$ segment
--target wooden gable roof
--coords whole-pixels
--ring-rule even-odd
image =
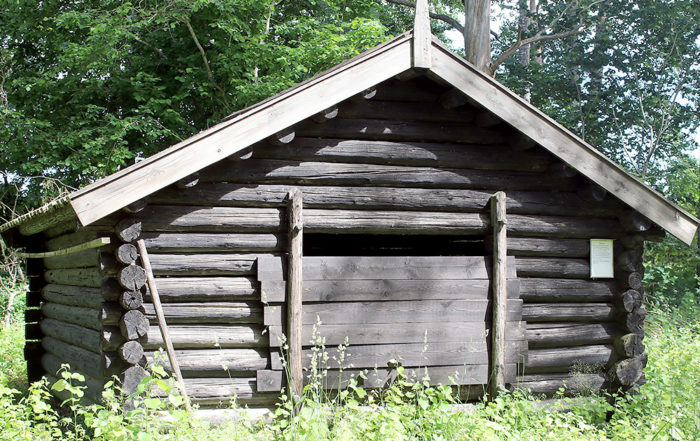
[[[74,213],[82,225],[88,225],[201,169],[234,154],[243,152],[254,144],[321,112],[394,76],[416,69],[437,80],[450,85],[546,149],[576,170],[685,243],[691,244],[700,221],[655,191],[581,139],[492,78],[452,52],[430,33],[426,20],[417,16],[415,30],[401,35],[284,92],[231,116],[221,123],[148,158],[68,195],[61,206],[61,219],[66,219],[66,211]],[[0,227],[0,232],[19,226],[33,216],[25,216]],[[42,210],[40,216],[49,216],[53,210]]]

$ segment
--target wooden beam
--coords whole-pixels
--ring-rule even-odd
[[[42,258],[64,256],[80,252],[86,250],[101,247],[110,243],[110,237],[101,237],[82,244],[66,248],[53,251],[36,253],[31,253],[19,252],[16,254],[20,257],[29,258]]]
[[[269,138],[272,143],[278,145],[285,145],[289,144],[294,140],[295,136],[295,131],[291,128],[287,128],[278,132],[274,135]]]
[[[491,374],[489,384],[489,399],[494,399],[500,390],[505,388],[506,346],[507,292],[507,262],[506,219],[506,197],[504,192],[499,191],[491,198],[491,222],[493,229],[493,243],[494,243],[492,280],[493,294],[492,304],[493,308],[491,359]]]
[[[158,292],[144,240],[139,238],[137,245],[146,274],[151,297],[158,321],[159,327],[163,338],[170,363],[181,389],[182,394],[185,400],[185,406],[186,410],[191,411],[191,409],[184,382],[168,330]]]
[[[312,117],[313,121],[319,123],[323,123],[327,121],[337,117],[339,112],[338,106],[333,106],[329,108],[322,111],[318,113]]]
[[[413,35],[412,62],[412,67],[427,69],[431,68],[431,61],[432,33],[430,27],[429,9],[427,0],[417,0],[415,8],[415,13]]]
[[[301,397],[303,388],[302,351],[302,289],[303,225],[302,194],[298,189],[294,189],[289,192],[288,216],[289,222],[289,248],[287,284],[287,321],[288,327],[287,332],[289,348],[288,354],[289,358],[289,385],[290,393]]]

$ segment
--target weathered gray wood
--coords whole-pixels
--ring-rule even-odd
[[[455,280],[396,280],[379,279],[375,280],[346,280],[304,281],[303,300],[307,302],[339,302],[380,300],[385,301],[410,300],[472,300],[487,299],[489,292],[490,283],[488,279],[475,280],[471,279]],[[285,302],[286,282],[282,281],[261,281],[261,299],[265,302]],[[508,298],[519,298],[519,279],[510,279],[508,285]]]
[[[525,335],[530,348],[537,348],[571,346],[589,345],[598,344],[612,343],[615,337],[619,332],[617,325],[610,323],[583,323],[562,322],[558,323],[528,323]]]
[[[95,267],[90,267],[88,268],[82,268],[60,269],[49,270],[44,272],[44,278],[48,284],[49,283],[64,285],[69,285],[85,287],[94,287],[98,288],[102,286],[103,281],[106,277],[101,272],[99,268]]]
[[[635,334],[626,334],[615,339],[614,345],[619,355],[626,358],[632,358],[643,354],[645,350],[645,347],[642,341],[642,336]]]
[[[377,119],[405,121],[444,122],[467,123],[473,120],[474,113],[471,108],[451,109],[447,110],[436,103],[400,102],[376,100],[368,101],[351,101],[342,104],[339,113],[341,118]]]
[[[182,189],[187,189],[195,187],[199,182],[199,173],[194,173],[187,176],[177,181],[176,187]]]
[[[101,344],[104,351],[116,351],[118,348],[125,340],[124,336],[121,333],[121,329],[117,326],[103,326],[101,338],[102,339]]]
[[[529,150],[536,146],[538,143],[531,138],[519,132],[515,132],[509,139],[509,143],[512,147],[518,151],[522,151]]]
[[[141,289],[146,283],[147,278],[144,269],[140,265],[132,264],[121,269],[117,277],[117,280],[121,286],[128,290],[136,291]]]
[[[148,376],[150,376],[148,372],[140,366],[136,365],[137,366],[130,366],[123,372],[119,376],[120,381],[123,394],[127,396],[132,394],[138,391],[138,387],[142,380]]]
[[[105,229],[102,231],[88,227],[82,227],[79,231],[62,235],[46,240],[44,244],[45,249],[49,251],[53,251],[71,247],[100,238],[101,237],[109,236],[109,232]]]
[[[176,252],[180,253],[187,252],[269,252],[280,251],[285,245],[286,240],[283,236],[274,234],[238,234],[216,233],[144,233],[143,236],[150,253]]]
[[[232,210],[228,208],[214,207],[205,208],[197,207],[157,206],[151,205],[138,215],[143,219],[143,231],[168,231],[179,232],[183,231],[204,232],[229,232],[233,231],[242,232],[252,231],[257,232],[265,232],[280,231],[283,218],[280,210],[267,208],[249,208]]]
[[[617,363],[612,369],[615,381],[620,385],[625,386],[631,386],[637,382],[642,376],[644,367],[646,364],[646,353],[637,357],[623,360]]]
[[[551,175],[564,177],[567,178],[572,178],[578,175],[578,171],[574,168],[568,164],[560,161],[554,163],[550,166],[550,170]]]
[[[610,302],[617,290],[617,285],[612,281],[602,281],[574,279],[527,278],[520,279],[520,297],[527,302],[544,302],[548,301],[561,302]]]
[[[125,367],[123,361],[118,357],[116,353],[111,353],[96,354],[90,351],[71,345],[50,337],[44,337],[42,340],[42,347],[48,352],[54,355],[60,360],[66,360],[77,369],[86,373],[94,378],[105,378],[119,373],[122,368]]]
[[[179,364],[183,377],[232,377],[252,374],[256,371],[267,367],[268,363],[269,352],[264,349],[241,348],[243,349],[213,349],[175,350],[174,355]],[[156,362],[169,370],[171,369],[169,359],[161,353],[158,357],[155,352],[146,351],[146,357],[149,363]]]
[[[143,295],[141,291],[123,291],[119,299],[119,303],[124,309],[129,310],[133,310],[141,308],[143,304]]]
[[[636,312],[623,314],[620,320],[624,329],[632,333],[643,335],[644,331],[644,322],[647,312],[646,308],[643,304],[642,306],[638,308]]]
[[[119,320],[119,326],[122,336],[128,340],[136,340],[147,335],[149,328],[149,320],[140,310],[132,310],[126,312]]]
[[[100,288],[78,287],[74,286],[53,284],[48,284],[42,290],[42,297],[45,301],[65,305],[69,305],[95,309],[101,308],[104,301],[116,301],[118,297],[118,292],[113,292],[108,286],[106,290]]]
[[[254,149],[253,158],[304,161],[321,161],[386,165],[413,166],[488,170],[547,171],[551,157],[543,153],[534,153],[525,156],[506,145],[495,145],[485,149],[483,145],[468,144],[378,141],[368,140],[364,141],[332,138],[328,139],[303,137],[295,141],[292,145],[283,147],[272,145],[262,145]],[[365,102],[359,104],[374,108],[379,104],[404,109],[406,104]],[[428,114],[423,109],[420,115],[432,115],[442,117],[443,113]],[[455,121],[463,118],[462,113],[454,113]]]
[[[614,359],[614,349],[612,345],[590,345],[586,346],[582,346],[563,348],[555,348],[529,349],[524,369],[524,374],[541,373],[570,373],[573,367],[589,365],[600,365],[601,370]]]
[[[492,307],[491,350],[489,383],[488,388],[489,394],[492,399],[496,397],[500,389],[505,388],[506,340],[506,320],[520,320],[520,317],[513,317],[509,315],[509,303],[507,297],[507,251],[506,206],[505,193],[498,191],[491,199],[491,223],[493,231]],[[522,306],[522,300],[518,301]],[[522,317],[522,308],[520,312]]]
[[[84,393],[89,399],[91,402],[98,403],[102,401],[102,393],[104,384],[104,380],[101,378],[95,378],[83,372],[76,371],[75,365],[70,367],[70,372],[80,373],[85,379],[84,383],[80,384],[81,386],[85,386]],[[44,353],[41,358],[41,365],[46,373],[47,379],[51,385],[54,383],[61,377],[58,373],[62,368],[62,364],[66,364],[66,360],[61,360],[49,353]],[[66,396],[61,398],[64,400],[69,397]]]
[[[115,233],[121,241],[126,242],[130,242],[134,241],[139,238],[142,231],[142,226],[140,221],[134,218],[126,218],[119,221],[115,227]]]
[[[574,373],[576,374],[565,374],[529,375],[519,376],[516,383],[513,386],[521,389],[528,390],[533,394],[543,394],[548,395],[558,393],[561,388],[564,388],[564,394],[568,396],[573,395],[587,394],[601,390],[607,382],[606,376],[603,374]]]
[[[304,221],[302,205],[302,194],[299,190],[293,189],[288,193],[288,223],[289,249],[287,263],[287,274],[286,325],[287,323],[286,334],[288,339],[289,375],[289,383],[290,393],[300,397],[303,389],[302,352],[302,338],[301,340],[303,317],[302,305],[303,283],[303,243]],[[282,318],[280,314],[279,323],[274,323],[282,325]]]
[[[637,211],[631,210],[627,210],[620,213],[619,218],[622,225],[625,231],[636,233],[640,232],[644,232],[650,229],[653,223],[647,218]]]
[[[508,255],[519,256],[542,257],[589,257],[590,248],[590,241],[586,239],[557,239],[509,237],[507,241],[508,251]],[[487,245],[491,246],[490,240]]]
[[[432,34],[430,24],[429,8],[427,0],[417,0],[415,4],[415,11],[413,32],[412,57],[412,67],[419,69],[429,69],[431,65],[432,55]]]
[[[637,311],[642,305],[642,295],[637,291],[629,289],[625,291],[619,295],[615,297],[615,302],[621,311],[628,313],[633,313]]]
[[[176,349],[252,348],[268,346],[268,335],[262,326],[256,325],[169,325],[169,330],[173,344]],[[151,326],[145,338],[140,340],[145,349],[153,350],[163,346],[162,338],[157,327]]]
[[[619,271],[615,273],[615,277],[618,282],[621,289],[629,288],[638,291],[642,289],[642,285],[643,275],[638,272],[631,272]]]
[[[197,276],[210,275],[224,275],[239,276],[255,274],[255,263],[258,258],[264,255],[256,254],[199,254],[191,253],[189,254],[152,254],[151,259],[154,274],[160,276],[169,275],[193,275]]]
[[[262,393],[256,386],[255,376],[247,378],[189,378],[185,379],[185,384],[187,388],[191,393],[191,400],[202,406],[217,406],[219,407],[230,406],[231,399],[235,397],[236,404],[242,406],[261,406],[272,407],[279,399],[279,393]],[[162,395],[160,391],[155,391],[156,395]]]
[[[173,324],[177,324],[226,323],[230,324],[243,323],[262,323],[263,318],[262,309],[257,302],[250,302],[246,303],[242,302],[231,303],[227,302],[208,302],[206,303],[175,303],[163,304],[163,312],[168,323]],[[155,310],[152,304],[146,303],[142,306],[147,317],[152,323],[156,323],[157,319]]]
[[[574,189],[570,180],[530,172],[516,171],[505,174],[498,171],[449,168],[416,167],[389,165],[324,162],[305,162],[263,159],[251,159],[243,165],[226,166],[215,165],[205,171],[201,181],[218,182],[288,184],[301,185],[305,184],[330,185],[390,186],[428,188],[462,188],[483,189],[552,190],[565,191]]]
[[[258,391],[278,391],[276,392],[282,391],[284,376],[279,374],[281,374],[281,370],[260,370],[256,371],[256,386]]]
[[[98,354],[104,351],[115,351],[119,345],[115,345],[108,339],[104,338],[102,332],[59,320],[46,318],[40,321],[41,332],[45,335],[82,348]]]
[[[588,260],[582,259],[554,258],[516,257],[516,264],[518,277],[546,277],[569,278],[576,278],[583,279],[590,277],[590,265]]]
[[[278,132],[274,135],[269,138],[270,142],[280,145],[286,145],[291,143],[295,138],[295,131],[291,128],[287,128]]]
[[[146,197],[141,199],[137,200],[127,205],[123,208],[123,211],[130,214],[136,213],[143,210],[147,205],[147,201]]]
[[[311,118],[317,123],[323,123],[328,121],[338,116],[339,110],[337,106],[333,106],[318,113]]]
[[[25,236],[30,236],[41,232],[56,226],[56,224],[63,222],[70,222],[75,220],[75,215],[69,203],[63,203],[63,206],[53,208],[50,215],[37,215],[26,219],[17,226],[20,233]],[[42,208],[42,210],[46,213],[48,208]]]
[[[326,348],[328,360],[323,362],[317,352],[317,363],[321,364],[323,368],[336,369],[385,367],[399,363],[405,367],[414,367],[456,365],[489,365],[489,356],[487,340],[485,336],[480,341],[442,343],[429,343],[357,346],[352,345],[342,351],[335,348]],[[527,343],[523,341],[508,341],[507,361],[512,364],[521,361],[519,354],[527,352]],[[282,358],[279,352],[273,351],[271,355],[271,365],[273,370],[284,370]],[[303,361],[305,369],[310,367],[314,350],[306,347],[303,352]]]
[[[441,321],[453,323],[482,322],[490,321],[491,313],[488,300],[451,300],[431,301],[422,301],[366,302],[360,303],[352,302],[344,303],[304,304],[301,321],[305,325],[313,325],[320,321],[325,324],[337,324],[428,323]],[[279,305],[264,307],[264,325],[281,325],[286,307]],[[523,311],[522,300],[512,298],[508,303],[506,316],[508,321],[518,321]]]
[[[584,201],[595,204],[604,200],[607,194],[607,190],[595,184],[589,184],[591,185],[586,185],[579,188],[578,193]]]
[[[616,253],[615,254],[615,268],[622,271],[629,272],[643,272],[643,250],[636,249],[634,250],[628,250]]]
[[[251,278],[243,277],[169,277],[167,278],[157,278],[158,287],[162,302],[166,303],[173,302],[204,301],[231,301],[235,302],[249,300],[259,299],[258,283]],[[144,299],[149,300],[151,296],[147,293]]]
[[[161,335],[163,339],[171,368],[180,387],[183,396],[185,400],[185,408],[189,411],[191,410],[188,398],[187,393],[173,345],[171,341],[165,316],[160,299],[145,242],[143,239],[139,239],[136,244],[140,255],[141,261],[144,266],[145,271],[153,308],[154,309]]]
[[[77,218],[71,218],[60,222],[42,231],[42,235],[47,238],[51,239],[56,238],[63,235],[71,234],[77,232],[81,229],[81,225]]]
[[[144,357],[144,349],[140,343],[136,341],[130,340],[132,341],[127,341],[120,346],[118,350],[118,353],[121,359],[130,364],[135,365],[140,363]]]
[[[474,118],[474,126],[482,128],[488,128],[496,126],[504,122],[499,118],[493,114],[487,111],[483,111],[477,113]]]
[[[40,252],[18,252],[17,256],[27,258],[43,258],[45,268],[65,268],[85,266],[90,266],[96,263],[95,256],[99,255],[99,248],[110,244],[110,237],[101,237],[81,244],[52,251]]]
[[[438,97],[437,101],[443,108],[448,110],[463,106],[466,104],[470,103],[470,99],[467,96],[457,89],[452,88],[447,91],[443,93]]]
[[[391,344],[396,343],[422,343],[427,340],[433,342],[462,342],[485,338],[491,323],[474,322],[470,323],[451,323],[439,322],[437,323],[424,323],[402,326],[382,324],[366,324],[360,327],[356,325],[334,325],[322,324],[317,327],[317,334],[325,338],[328,346],[344,344],[348,336],[350,345]],[[524,322],[509,322],[507,326],[507,340],[522,340],[525,327]],[[269,326],[269,339],[271,347],[279,347],[283,329],[279,326]],[[312,326],[303,326],[302,331],[302,340],[309,343],[314,336]]]
[[[115,256],[118,262],[127,265],[133,264],[138,258],[138,252],[136,248],[132,243],[126,243],[122,244],[115,249]]]
[[[46,317],[71,323],[95,330],[101,330],[104,325],[113,325],[118,323],[121,315],[122,311],[118,304],[108,303],[103,303],[100,308],[96,309],[50,303],[44,303],[41,308],[42,314]]]
[[[491,271],[491,259],[480,256],[308,256],[303,259],[305,271],[304,280],[336,280],[340,279],[353,280],[424,280],[428,279],[439,280],[489,279]],[[258,262],[258,280],[279,280],[283,279],[282,259],[278,257],[259,257]],[[511,268],[508,272],[508,278],[515,278],[515,271]],[[514,258],[508,258],[512,264]]]
[[[307,186],[302,187],[305,207],[314,208],[351,208],[477,212],[485,211],[493,191],[462,189],[372,187],[367,186],[355,187]],[[278,207],[284,206],[286,195],[293,185],[214,183],[203,183],[195,189],[184,192],[168,188],[157,193],[151,197],[154,203],[180,205],[237,206]],[[524,214],[570,215],[587,217],[596,216],[611,217],[619,207],[611,200],[605,203],[587,206],[583,211],[584,202],[573,192],[563,192],[509,191],[507,195],[507,209],[509,213]],[[158,244],[165,244],[165,236],[152,233],[144,233],[149,249]],[[237,240],[239,235],[233,235]],[[227,236],[221,236],[222,241]]]
[[[565,303],[561,304],[551,303],[525,303],[522,312],[524,320],[530,323],[535,322],[557,322],[574,321],[578,322],[609,321],[613,320],[615,316],[615,310],[612,304],[608,303]]]
[[[358,95],[352,98],[355,99],[359,99],[368,100],[373,99],[376,95],[378,90],[376,86],[371,86],[363,91]]]

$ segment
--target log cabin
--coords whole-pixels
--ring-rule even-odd
[[[432,384],[452,384],[466,401],[503,388],[523,388],[550,395],[564,385],[570,393],[604,390],[633,390],[644,382],[643,250],[645,241],[660,241],[667,232],[690,245],[700,221],[624,170],[561,125],[458,56],[431,35],[427,15],[417,14],[415,28],[295,87],[226,118],[223,122],[159,153],[3,225],[0,230],[7,245],[26,249],[29,279],[26,319],[26,356],[29,379],[54,378],[62,362],[86,376],[87,397],[98,402],[104,382],[116,374],[127,392],[133,391],[154,359],[173,371],[189,398],[203,407],[227,406],[232,398],[249,407],[271,407],[284,387],[297,394],[307,380],[314,346],[322,336],[329,357],[324,387],[334,390],[365,371],[361,385],[379,389],[395,379],[398,364],[413,378],[429,377]]]

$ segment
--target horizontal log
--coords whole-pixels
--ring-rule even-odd
[[[119,327],[121,335],[128,340],[136,340],[145,337],[149,329],[149,320],[140,310],[131,310],[124,313],[124,314],[119,320]]]
[[[75,214],[70,204],[68,203],[63,203],[60,207],[56,207],[51,211],[51,215],[35,216],[29,218],[19,224],[18,229],[21,234],[25,236],[30,236],[55,227],[57,223],[70,222],[75,222]],[[60,235],[61,230],[58,231]]]
[[[44,242],[44,246],[47,251],[54,251],[71,247],[85,243],[102,237],[109,236],[107,229],[97,229],[89,227],[81,227],[78,231],[48,239]]]
[[[102,394],[104,386],[104,380],[100,378],[94,378],[89,375],[72,368],[68,372],[82,374],[86,381],[80,382],[73,380],[73,386],[84,386],[83,392],[90,402],[98,403],[102,401]],[[61,361],[55,356],[49,353],[42,355],[41,364],[44,370],[48,374],[47,379],[52,386],[61,376],[60,372],[65,361]],[[59,397],[62,401],[70,397],[69,394],[63,397]]]
[[[635,249],[633,250],[626,250],[615,254],[615,268],[624,271],[632,272],[636,271],[643,272],[643,249]]]
[[[315,363],[322,369],[354,369],[395,366],[399,364],[405,367],[415,367],[455,365],[485,365],[489,363],[488,345],[485,338],[479,341],[444,343],[350,346],[341,350],[334,348],[327,348],[323,356],[314,348],[303,349],[303,366],[308,369],[312,363],[312,358],[316,355]],[[507,352],[507,363],[517,363],[523,360],[527,350],[527,344],[523,341],[509,341]],[[284,370],[282,355],[278,352],[272,351],[271,356],[271,366],[273,370]]]
[[[222,323],[234,324],[239,323],[262,323],[263,317],[262,308],[255,302],[225,303],[187,303],[179,304],[173,303],[167,304],[163,304],[163,310],[166,321],[169,325],[174,324],[189,324]],[[143,308],[146,316],[152,324],[157,324],[157,319],[155,315],[155,311],[152,304],[146,303]]]
[[[150,256],[153,273],[157,276],[198,275],[196,276],[209,275],[227,275],[236,276],[251,275],[255,273],[255,265],[256,261],[259,257],[268,255],[252,254],[154,254]]]
[[[528,375],[519,376],[513,387],[529,391],[533,394],[542,394],[549,395],[558,394],[560,389],[564,389],[564,395],[586,395],[600,391],[605,387],[607,380],[605,374],[590,373],[576,373],[574,374],[568,374]]]
[[[46,303],[42,305],[41,310],[44,316],[50,318],[78,325],[95,330],[101,330],[104,325],[117,325],[123,312],[119,304],[109,303],[103,303],[100,308],[95,309],[51,303]]]
[[[271,252],[283,250],[285,246],[285,239],[283,235],[267,234],[237,234],[215,233],[211,234],[201,233],[147,233],[143,234],[149,254],[168,252],[176,252],[180,253],[189,252]]]
[[[107,278],[107,276],[102,274],[99,268],[95,267],[88,268],[56,269],[45,271],[44,274],[44,279],[49,283],[64,285],[69,285],[87,287],[94,287],[98,288],[102,286],[103,280]]]
[[[165,278],[156,278],[156,282],[162,303],[177,303],[193,301],[233,301],[233,302],[259,299],[258,283],[251,278],[245,277],[169,277]],[[146,293],[145,299],[150,302],[150,292]]]
[[[528,323],[526,329],[525,333],[529,348],[539,348],[588,345],[612,343],[615,335],[619,333],[617,326],[611,323],[576,323],[566,322],[564,323]]]
[[[98,331],[70,323],[48,318],[40,322],[41,329],[44,335],[49,336],[67,343],[87,350],[97,354],[108,351],[115,351],[123,341],[122,339],[114,339],[114,327],[103,331]]]
[[[445,92],[444,88],[432,81],[427,81],[421,78],[398,80],[394,82],[388,82],[382,87],[377,88],[377,93],[374,98],[375,100],[388,101],[417,102],[425,103],[430,102],[437,102],[440,95]]]
[[[232,399],[237,405],[244,406],[273,406],[279,399],[279,393],[261,393],[256,390],[256,385],[254,377],[250,378],[185,378],[185,388],[190,399],[201,406],[230,406]],[[162,394],[162,392],[156,391],[156,395]]]
[[[129,364],[134,365],[141,363],[144,356],[144,350],[141,344],[136,341],[133,340],[124,342],[119,348],[117,352],[120,358],[124,361]]]
[[[533,278],[523,278],[518,281],[520,281],[520,297],[526,302],[543,302],[547,301],[564,302],[577,302],[584,301],[591,302],[595,301],[602,302],[611,302],[616,291],[617,287],[614,281],[599,281],[575,279]]]
[[[376,99],[359,101],[360,100],[352,100],[344,102],[339,108],[339,118],[351,118],[380,119],[404,121],[451,122],[468,122],[472,120],[474,115],[473,110],[469,108],[447,109],[436,103],[421,103],[386,101]]]
[[[139,218],[143,220],[143,227],[146,232],[172,231],[229,232],[233,231],[240,232],[252,231],[257,232],[270,232],[281,231],[281,224],[284,218],[281,210],[266,208],[231,209],[219,207],[186,207],[149,205],[146,209],[138,214]]]
[[[183,191],[173,187],[168,187],[150,196],[152,203],[167,205],[246,206],[269,207],[281,207],[285,205],[286,196],[292,188],[298,187],[304,196],[304,206],[308,208],[347,208],[388,209],[430,211],[487,212],[489,199],[494,192],[490,190],[425,188],[314,186],[259,184],[259,185],[213,182],[199,184],[196,188]],[[536,214],[613,217],[619,206],[611,202],[603,204],[587,205],[573,192],[565,192],[509,191],[506,200],[508,212],[518,214]]]
[[[261,325],[239,325],[235,326],[213,325],[175,325],[169,324],[168,328],[171,340],[175,348],[180,349],[249,348],[268,347],[268,334]],[[146,350],[154,350],[161,347],[165,347],[160,331],[157,326],[151,326],[145,338],[140,340]]]
[[[139,290],[145,286],[146,282],[146,274],[144,269],[140,266],[135,264],[131,264],[120,269],[116,278],[119,284],[127,290],[134,291]]]
[[[149,376],[149,373],[144,368],[139,365],[132,365],[119,375],[119,379],[121,386],[122,395],[128,396],[137,392],[138,391],[138,387],[142,380]]]
[[[136,240],[140,237],[142,230],[142,224],[137,218],[133,217],[128,217],[119,221],[114,228],[115,233],[119,239],[123,242],[131,242]]]
[[[126,366],[116,353],[111,352],[100,354],[96,354],[90,351],[71,345],[50,337],[44,337],[42,340],[42,346],[45,351],[52,354],[64,363],[67,363],[78,370],[84,372],[92,377],[97,379],[106,378],[112,375],[116,375],[123,370]]]
[[[264,369],[268,366],[269,351],[265,349],[196,349],[194,350],[176,350],[175,355],[183,375],[190,378],[197,377],[236,377],[253,375],[256,370]],[[170,362],[163,352],[156,352],[146,351],[146,357],[149,363],[157,363],[170,371]]]
[[[316,332],[312,326],[302,326],[302,342],[315,342],[319,336],[324,338],[326,345],[331,346],[343,344],[358,345],[412,343],[464,342],[485,338],[490,327],[490,323],[449,323],[440,322],[436,323],[424,323],[402,326],[382,324],[366,324],[360,327],[356,325],[335,325],[323,324],[315,326]],[[508,340],[522,340],[524,336],[525,322],[507,322],[506,336]],[[280,347],[280,343],[284,341],[282,326],[269,326],[269,341],[271,347]]]
[[[485,279],[481,280],[466,279],[462,280],[338,280],[304,281],[302,298],[304,302],[339,302],[380,300],[385,301],[414,300],[475,300],[488,298],[490,291],[490,281]],[[284,302],[286,297],[286,281],[260,281],[262,302]],[[508,298],[518,298],[520,281],[516,279],[508,280]]]
[[[111,283],[105,282],[101,288],[96,288],[75,286],[54,284],[48,284],[42,290],[42,297],[45,301],[59,304],[77,306],[95,309],[100,308],[105,301],[117,301],[120,294],[123,289],[118,289]]]
[[[485,300],[441,300],[439,301],[405,301],[383,302],[305,304],[302,308],[301,320],[303,325],[313,326],[320,322],[326,324],[393,324],[416,323],[431,323],[441,321],[448,323],[484,322],[491,316],[490,302]],[[286,308],[282,306],[265,306],[264,311],[264,325],[282,325],[286,316]],[[508,302],[507,312],[506,316],[508,321],[519,321],[523,311],[522,300],[514,299]]]
[[[568,257],[572,258],[579,257],[588,257],[590,252],[590,242],[586,239],[560,239],[508,237],[507,242],[507,249],[508,255],[517,256],[548,257]],[[490,250],[490,240],[487,242]]]
[[[527,360],[524,367],[524,374],[545,373],[570,373],[572,370],[581,369],[591,370],[586,365],[597,365],[602,371],[614,358],[614,349],[612,345],[590,345],[586,346],[582,346],[562,348],[553,348],[531,349],[528,352]]]
[[[640,356],[623,360],[616,363],[612,370],[615,382],[622,386],[628,387],[633,385],[642,377],[644,368],[647,362],[647,355],[645,354],[640,355]]]
[[[531,153],[526,156],[505,145],[495,145],[485,149],[483,145],[411,142],[367,141],[336,139],[300,138],[288,146],[261,145],[253,150],[253,158],[304,161],[320,161],[388,165],[423,166],[493,170],[544,171],[549,167],[550,157],[543,153]]]
[[[573,278],[584,279],[590,277],[590,265],[588,260],[582,259],[555,258],[516,257],[516,264],[518,277],[544,277]]]
[[[642,294],[639,292],[631,289],[625,291],[619,295],[615,296],[615,302],[621,311],[625,313],[633,313],[639,310],[642,305]]]
[[[104,251],[104,247],[99,248],[93,248],[70,254],[61,256],[49,257],[42,258],[45,269],[77,268],[100,266],[100,254]]]
[[[442,366],[414,368],[406,368],[403,373],[408,381],[418,382],[424,380],[431,385],[485,385],[488,380],[488,365],[466,365],[462,366]],[[350,381],[354,379],[360,387],[371,389],[388,387],[396,381],[397,373],[395,368],[378,368],[369,370],[353,369],[346,369],[341,372],[336,370],[329,370],[321,381],[322,387],[327,390],[346,389]],[[275,386],[281,383],[282,371],[269,371],[269,377],[277,376],[278,378],[261,387],[269,386],[269,391],[273,391]],[[516,365],[506,365],[506,382],[510,383],[515,381]],[[311,381],[305,377],[304,381],[307,385]],[[360,378],[361,373],[365,378]]]
[[[507,140],[502,132],[495,130],[481,128],[464,123],[401,121],[370,119],[354,119],[336,118],[324,124],[302,123],[296,129],[297,135],[308,137],[334,137],[347,139],[421,141],[473,143],[480,144],[498,144]]]
[[[522,314],[523,320],[530,323],[537,322],[555,322],[570,321],[583,322],[610,321],[615,318],[615,313],[613,305],[608,303],[566,303],[562,304],[542,303],[527,303],[523,305]]]
[[[130,243],[125,243],[120,245],[116,248],[114,252],[116,260],[120,263],[125,265],[129,265],[134,263],[138,260],[139,256],[136,246]]]
[[[642,335],[644,334],[644,322],[647,312],[646,308],[643,304],[636,312],[630,313],[622,313],[620,320],[623,328],[630,333]]]
[[[573,183],[566,179],[548,176],[544,174],[521,171],[513,171],[508,173],[492,170],[481,170],[450,168],[441,168],[329,162],[305,162],[264,159],[251,159],[240,164],[219,164],[206,169],[202,176],[202,182],[228,182],[252,184],[306,184],[342,186],[346,185],[433,188],[460,188],[518,190],[553,190],[562,191],[573,190]]]
[[[490,260],[482,256],[308,256],[303,258],[304,280],[396,280],[417,279],[448,280],[479,279],[488,280],[492,267]],[[283,268],[283,258],[265,256],[258,259],[257,270],[257,276],[259,280],[283,280],[286,276],[286,272]],[[508,272],[508,278],[515,278],[515,272],[513,258],[508,258],[511,268]]]

